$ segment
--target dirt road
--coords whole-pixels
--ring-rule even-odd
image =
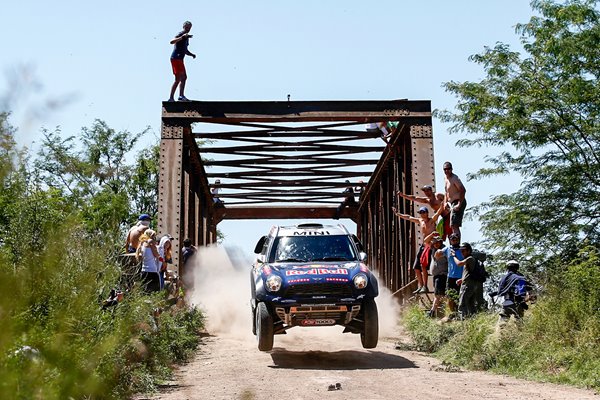
[[[198,265],[195,283],[196,293],[190,297],[205,310],[209,335],[203,338],[199,351],[195,359],[177,371],[174,382],[166,386],[152,400],[205,400],[234,399],[238,400],[313,399],[453,399],[508,399],[512,400],[529,399],[543,400],[584,399],[600,400],[593,392],[562,386],[529,382],[480,372],[448,372],[434,359],[415,352],[396,350],[395,344],[402,336],[398,329],[398,308],[385,289],[377,299],[380,323],[380,342],[375,350],[362,350],[359,335],[341,334],[342,327],[293,328],[285,335],[276,335],[273,351],[267,353],[258,351],[255,338],[252,334],[249,300],[249,268],[243,263],[233,266],[221,249],[206,249],[202,259],[211,261],[212,265]],[[330,386],[339,383],[341,390],[328,390]]]
[[[164,400],[237,399],[243,400],[304,399],[510,399],[548,399],[600,399],[593,392],[549,384],[534,383],[506,377],[477,372],[445,372],[437,360],[416,353],[396,350],[393,339],[383,339],[375,350],[368,351],[361,348],[358,336],[342,335],[338,328],[335,335],[315,331],[323,328],[305,328],[303,332],[290,330],[286,338],[276,337],[275,349],[270,354],[257,351],[254,341],[232,336],[214,336],[206,337],[198,355],[193,361],[179,370],[176,375],[177,381],[162,389],[162,393],[152,398]],[[328,391],[329,385],[341,384],[341,390]]]

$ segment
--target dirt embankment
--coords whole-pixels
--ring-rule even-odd
[[[397,350],[395,344],[400,333],[395,330],[397,312],[389,296],[384,293],[377,299],[380,315],[382,333],[378,347],[372,350],[362,349],[358,335],[342,334],[342,327],[293,328],[285,335],[276,336],[273,351],[266,353],[257,351],[256,341],[251,332],[251,318],[249,304],[249,265],[232,266],[222,249],[206,249],[203,258],[211,262],[197,267],[196,294],[192,297],[208,314],[208,332],[195,359],[177,371],[174,381],[162,388],[161,393],[150,398],[157,400],[201,400],[232,399],[249,400],[300,399],[483,399],[534,399],[538,400],[599,399],[593,392],[558,385],[535,383],[479,372],[454,372],[440,365],[439,361],[415,352]],[[337,384],[340,389],[328,390]]]

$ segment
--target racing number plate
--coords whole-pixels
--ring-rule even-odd
[[[332,325],[336,324],[334,319],[305,319],[300,321],[300,325],[303,326],[321,326]]]

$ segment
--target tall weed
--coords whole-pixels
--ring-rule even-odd
[[[522,323],[509,322],[501,327],[497,325],[498,315],[485,313],[464,321],[457,321],[441,324],[431,320],[416,308],[405,311],[403,323],[417,346],[424,351],[429,351],[448,362],[468,368],[494,371],[519,377],[589,387],[600,391],[600,293],[600,259],[597,249],[586,246],[576,259],[567,265],[561,279],[549,284],[546,293],[527,312]]]

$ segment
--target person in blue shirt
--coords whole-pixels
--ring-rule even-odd
[[[460,238],[458,234],[452,232],[449,237],[450,246],[446,247],[444,251],[448,260],[448,273],[446,289],[449,290],[455,290],[458,295],[460,289],[457,280],[462,279],[463,271],[463,267],[457,265],[451,251],[454,251],[454,256],[459,260],[463,260],[464,258],[460,249]],[[457,311],[457,305],[455,301],[448,296],[448,306],[451,312]]]
[[[174,101],[174,95],[177,88],[179,85],[179,94],[178,101],[191,101],[185,97],[184,93],[187,76],[183,58],[188,55],[195,59],[196,55],[188,51],[189,39],[194,36],[189,34],[193,24],[189,21],[183,23],[183,31],[179,32],[170,42],[174,47],[171,57],[171,62],[173,73],[175,76],[175,80],[172,86],[168,101]]]

